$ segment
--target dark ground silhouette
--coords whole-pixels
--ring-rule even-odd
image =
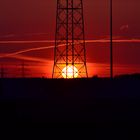
[[[69,125],[72,124],[79,125],[83,124],[87,125],[87,124],[93,127],[98,127],[102,126],[109,127],[120,124],[126,126],[137,126],[140,120],[140,75],[136,74],[134,75],[126,75],[115,77],[112,81],[108,78],[97,78],[97,77],[89,79],[79,79],[67,80],[61,79],[57,80],[47,79],[0,79],[0,103],[2,122],[7,123],[7,122],[16,124],[17,125],[39,125],[50,126],[64,124],[64,123]]]

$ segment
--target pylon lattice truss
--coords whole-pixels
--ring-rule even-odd
[[[57,0],[57,7],[56,26],[55,44],[54,57],[53,77],[54,78],[83,78],[88,77],[86,63],[86,55],[85,42],[84,27],[83,8],[83,4],[82,0]]]

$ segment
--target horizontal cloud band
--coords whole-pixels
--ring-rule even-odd
[[[53,43],[56,41],[52,40],[34,40],[30,41],[0,41],[0,44],[23,44],[38,43]],[[114,43],[124,43],[122,42],[127,43],[140,43],[140,39],[129,39],[123,40],[119,39],[121,40],[113,40]],[[87,40],[84,42],[89,43],[108,43],[111,41],[108,39],[101,39],[99,40]]]
[[[2,54],[1,53],[0,58],[4,58],[16,56],[20,54],[26,53],[29,52],[41,50],[50,49],[56,47],[53,45],[51,46],[46,46],[34,48],[27,49],[14,52],[15,53]],[[18,44],[31,43],[54,43],[54,41],[50,40],[49,41],[45,40],[40,40],[42,41],[0,41],[0,44],[8,44],[6,43],[10,44],[14,43],[12,44],[20,43]],[[136,43],[140,43],[140,39],[132,39],[128,40],[113,40],[114,43],[133,43],[131,42]],[[84,42],[89,43],[108,43],[111,41],[109,40],[87,40]],[[65,46],[65,44],[60,44],[62,45],[58,45],[60,46],[58,47]]]

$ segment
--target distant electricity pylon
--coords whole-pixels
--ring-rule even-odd
[[[0,77],[3,78],[5,77],[5,73],[3,65],[1,65]]]
[[[24,61],[21,63],[21,76],[22,78],[26,78],[27,75],[26,70],[27,72],[26,66],[27,66]]]
[[[83,8],[83,1],[81,0],[57,0],[57,8],[56,27],[55,43],[54,58],[54,62],[53,73],[52,77],[55,78],[83,78],[88,77],[86,62],[86,55],[85,42],[84,27]]]
[[[25,64],[26,63],[22,62],[21,67],[21,72],[22,78],[25,78]]]

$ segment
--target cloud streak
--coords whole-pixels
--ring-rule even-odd
[[[19,51],[13,53],[3,54],[5,55],[0,55],[0,58],[2,58],[14,56],[16,55],[25,53],[35,51],[41,50],[54,48],[54,46],[46,46],[44,47],[32,48]],[[66,44],[63,44],[59,46],[63,46]]]
[[[123,40],[119,39],[118,41],[117,39],[112,41],[115,43],[140,43],[140,39],[127,39]],[[103,39],[99,40],[87,40],[84,42],[89,43],[108,43],[111,41],[109,39],[101,40]]]
[[[22,50],[11,53],[3,54],[0,55],[0,58],[12,57],[16,56],[14,57],[17,57],[17,55],[29,52],[43,50],[47,49],[51,49],[55,47],[53,44],[52,46],[48,46],[33,48]],[[38,43],[45,42],[43,43],[47,42],[45,43],[50,42],[48,43],[52,42],[50,43],[55,42],[51,40],[49,41],[41,40],[43,41],[0,41],[0,43],[7,43],[5,44],[9,43],[7,44],[16,43],[22,43],[20,44],[25,43]],[[114,43],[133,43],[131,42],[136,43],[140,43],[140,39],[132,39],[128,40],[113,40]],[[111,41],[109,40],[86,40],[85,43],[108,43]],[[57,47],[65,46],[67,44],[62,44]]]
[[[18,40],[20,41],[0,41],[0,44],[26,44],[39,43],[54,43],[54,40],[32,40],[26,41],[22,41]]]
[[[23,55],[15,55],[13,56],[9,56],[10,58],[14,58],[22,60],[32,61],[44,63],[47,63],[49,60],[44,59],[36,57],[31,57]]]
[[[0,44],[25,44],[40,43],[53,43],[56,41],[52,40],[32,40],[28,41],[0,41]],[[118,40],[116,39],[112,41],[115,43],[140,43],[140,39],[120,39]],[[111,41],[108,39],[101,39],[99,40],[87,40],[84,42],[89,43],[107,43]]]
[[[120,30],[127,30],[129,27],[128,23],[127,25],[122,25],[120,28]]]

